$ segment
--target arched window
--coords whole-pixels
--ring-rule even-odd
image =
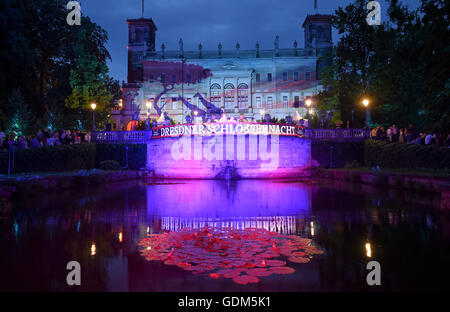
[[[233,84],[229,83],[227,85],[226,83],[224,87],[225,101],[225,108],[228,109],[232,109],[234,108],[235,98],[235,88]]]
[[[219,107],[221,106],[221,102],[222,92],[221,87],[219,84],[215,83],[210,86],[211,95],[210,96],[211,102],[214,106]]]
[[[248,108],[248,85],[244,83],[242,83],[238,85],[238,105],[240,109],[244,109]]]

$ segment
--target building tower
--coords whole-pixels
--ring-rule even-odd
[[[155,37],[157,29],[152,19],[142,17],[138,19],[128,19],[127,21],[129,33],[128,46],[127,45],[128,53],[128,83],[134,83],[143,81],[143,70],[142,63],[145,57],[145,55],[155,53]]]
[[[313,14],[315,15],[308,15],[303,23],[304,33],[305,49],[312,51],[315,56],[321,57],[332,51],[333,43],[332,38],[331,15]],[[320,75],[322,71],[325,66],[329,65],[326,60],[321,60],[317,63],[316,68],[317,75],[316,79],[320,79]]]
[[[322,56],[329,52],[332,48],[333,43],[332,42],[331,15],[313,14],[315,15],[308,15],[303,23],[305,44],[305,49],[314,49],[317,56]]]

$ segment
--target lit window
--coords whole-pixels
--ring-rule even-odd
[[[221,96],[222,90],[221,92],[221,87],[219,84],[215,83],[216,84],[212,84],[210,88],[211,90],[211,102],[214,106],[219,107],[220,107],[221,103]]]
[[[283,96],[283,108],[287,108],[288,106],[288,96]]]
[[[176,97],[172,97],[172,109],[175,110],[177,109],[178,103],[178,102]]]
[[[256,97],[255,106],[257,108],[261,108],[261,97]]]
[[[239,107],[240,109],[244,109],[248,107],[248,85],[244,83],[240,83],[238,87],[238,101]]]
[[[273,107],[273,99],[272,97],[268,97],[267,100],[267,108],[269,108],[269,109]]]
[[[235,97],[234,92],[234,85],[230,83],[229,83],[224,86],[225,96],[225,108],[230,109],[234,108]]]

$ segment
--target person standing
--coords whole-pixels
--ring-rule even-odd
[[[376,127],[371,130],[371,139],[376,139],[377,135],[377,133],[379,126]]]
[[[425,137],[425,145],[430,145],[433,137],[432,137],[431,133],[427,133],[427,135]]]
[[[402,144],[405,143],[404,135],[404,131],[406,131],[402,128],[401,130],[400,128],[399,134],[399,138],[398,142]]]
[[[392,142],[392,127],[389,127],[386,132],[388,142]]]
[[[395,124],[392,127],[391,132],[392,130],[391,134],[392,138],[391,141],[394,142],[398,142],[399,136],[399,128],[397,128]]]
[[[23,150],[28,148],[28,145],[26,140],[23,136],[19,136],[17,143],[17,149],[19,150]]]

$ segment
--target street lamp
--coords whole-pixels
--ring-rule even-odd
[[[150,130],[150,110],[152,106],[152,100],[148,100],[146,103],[146,106],[148,110],[147,114],[148,124],[148,129],[146,130]]]
[[[94,133],[95,131],[95,110],[97,106],[96,103],[91,103],[91,108],[93,112],[93,125],[92,127]]]
[[[260,109],[261,119],[263,122],[264,120],[264,114],[265,112],[263,108],[261,111]]]
[[[366,128],[369,128],[370,126],[371,120],[369,107],[370,101],[366,98],[365,97],[362,101],[362,103],[366,110],[366,117],[365,124]]]
[[[312,111],[310,108],[311,104],[312,106],[312,101],[308,98],[307,100],[306,98],[305,104],[307,107],[307,112],[308,128],[310,124],[310,113],[311,115]]]

